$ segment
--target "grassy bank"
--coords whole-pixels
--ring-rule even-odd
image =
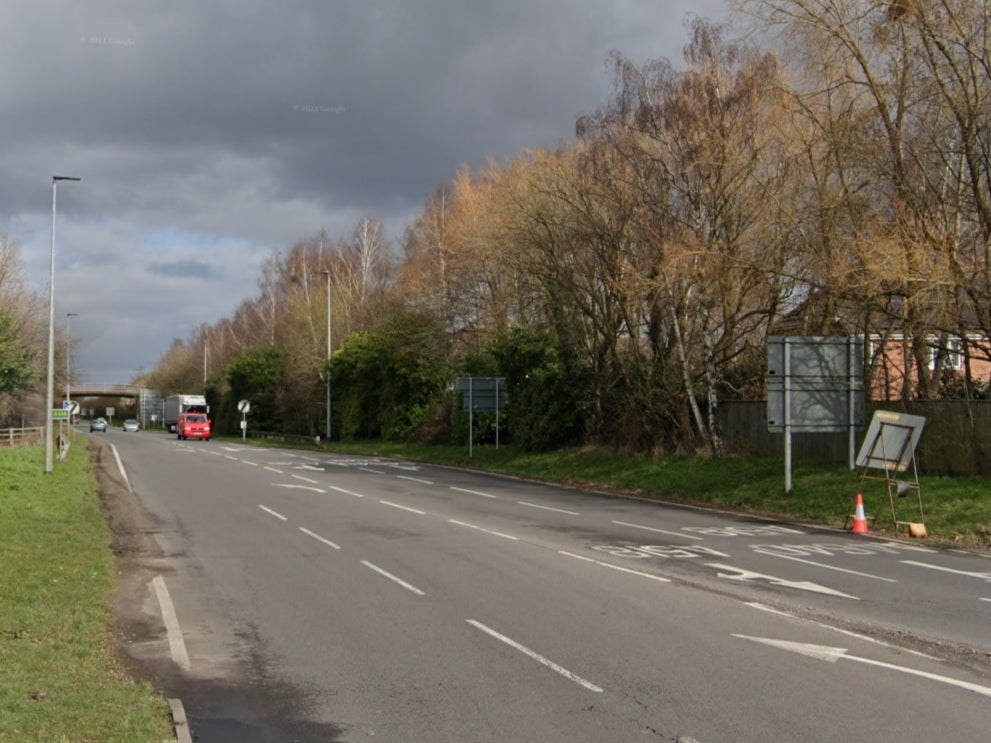
[[[108,603],[115,584],[109,533],[101,515],[95,478],[82,439],[77,441],[65,463],[56,463],[53,474],[43,475],[44,447],[0,449],[0,670],[0,741],[124,743],[174,741],[167,704],[149,685],[131,682],[114,661]]]
[[[869,519],[876,518],[871,531],[892,536],[898,534],[893,521],[923,521],[932,541],[948,541],[971,546],[991,547],[991,481],[984,478],[920,477],[924,516],[920,518],[917,491],[902,499],[894,498],[895,515],[893,519],[885,482],[870,479],[861,483],[861,470],[851,472],[845,464],[793,464],[792,493],[784,493],[784,466],[781,460],[746,458],[705,459],[688,457],[656,458],[645,456],[619,456],[603,450],[580,449],[539,453],[523,453],[510,446],[475,446],[470,458],[466,447],[419,446],[385,442],[335,443],[327,450],[342,454],[396,457],[424,462],[470,467],[504,474],[595,489],[724,508],[788,519],[842,527],[852,510],[856,495],[861,489]],[[872,477],[884,474],[871,470]]]

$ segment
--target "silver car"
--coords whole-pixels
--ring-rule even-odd
[[[135,432],[139,431],[139,422],[134,419],[126,419],[122,424],[124,432]]]

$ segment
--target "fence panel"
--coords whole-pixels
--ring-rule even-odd
[[[869,421],[875,410],[896,410],[926,417],[926,425],[917,450],[917,462],[921,473],[963,476],[991,476],[991,401],[927,401],[899,404],[867,402],[867,416]],[[729,401],[720,405],[720,419],[728,450],[734,454],[771,457],[784,457],[784,434],[768,432],[766,401]],[[846,433],[792,433],[793,461],[848,462],[848,439]],[[855,446],[859,449],[865,429],[858,429]]]

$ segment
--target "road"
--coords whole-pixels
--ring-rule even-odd
[[[216,442],[182,442],[159,433],[92,435],[114,446],[134,494],[151,518],[158,553],[146,567],[124,649],[167,694],[182,698],[198,741],[205,743],[288,741],[647,741],[984,740],[991,711],[991,561],[986,556],[714,512],[586,493],[472,472],[377,459],[263,449]]]

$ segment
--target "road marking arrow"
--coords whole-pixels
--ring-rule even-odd
[[[849,655],[847,649],[834,647],[751,636],[739,634],[733,634],[732,636],[799,654],[805,656],[832,663],[842,660],[854,661],[923,678],[957,687],[991,698],[991,688],[984,686],[949,677],[856,656]]]
[[[965,576],[978,578],[986,581],[991,582],[991,573],[987,572],[980,572],[959,570],[912,560],[902,560],[901,563],[908,565]]]
[[[807,581],[791,581],[727,565],[716,563],[707,563],[707,566],[726,572],[717,573],[717,577],[740,581],[759,579],[765,580],[774,585],[808,591],[855,600],[860,600],[858,597],[843,593],[827,587]]]

